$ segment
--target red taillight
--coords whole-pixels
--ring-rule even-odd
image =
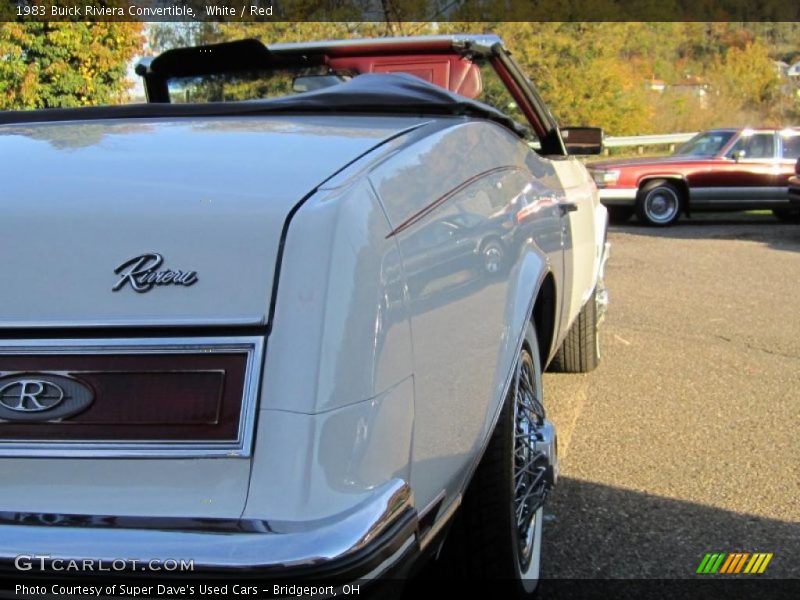
[[[18,374],[23,374],[27,380],[47,379],[48,374],[74,379],[92,390],[94,398],[85,410],[61,420],[20,421],[0,420],[0,441],[17,440],[77,441],[88,440],[137,442],[142,441],[187,441],[232,442],[238,439],[248,359],[247,352],[232,352],[226,353],[137,354],[23,355],[0,355],[0,376],[8,380]],[[21,387],[8,388],[7,395],[20,394]]]

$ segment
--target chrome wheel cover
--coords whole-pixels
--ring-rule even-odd
[[[662,224],[668,223],[674,219],[678,213],[680,205],[678,196],[670,187],[657,187],[649,192],[645,198],[644,205],[645,213],[650,220],[655,223]]]

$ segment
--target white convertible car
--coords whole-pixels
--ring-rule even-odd
[[[140,65],[150,101],[146,105],[1,113],[0,317],[0,559],[13,573],[34,577],[72,562],[131,570],[165,559],[190,561],[196,573],[252,572],[267,580],[360,579],[400,573],[435,555],[451,574],[514,580],[520,596],[533,590],[539,575],[543,503],[557,476],[556,433],[545,415],[541,370],[589,371],[599,360],[598,328],[605,306],[606,210],[577,154],[600,151],[601,131],[587,128],[560,129],[497,37],[440,36],[272,46],[250,41],[170,51]]]

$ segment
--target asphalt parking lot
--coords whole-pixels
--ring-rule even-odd
[[[589,375],[545,374],[545,400],[559,431],[561,479],[546,508],[542,576],[546,578],[692,578],[705,552],[772,552],[775,556],[762,577],[800,577],[800,236],[800,225],[783,224],[766,214],[704,215],[660,231],[632,223],[612,227],[610,238],[614,248],[606,273],[612,301],[602,333],[602,364]]]

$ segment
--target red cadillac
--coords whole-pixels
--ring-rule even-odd
[[[625,221],[635,212],[642,222],[656,226],[666,226],[675,222],[682,213],[689,215],[691,211],[733,211],[759,209],[770,209],[781,220],[800,220],[800,208],[789,204],[787,189],[789,176],[794,175],[795,163],[800,155],[800,128],[774,129],[731,129],[710,130],[699,134],[679,148],[672,156],[602,161],[587,165],[600,189],[600,200],[607,206],[611,219],[617,222]]]
[[[796,214],[800,214],[800,157],[795,166],[795,175],[789,179],[788,188],[789,201],[791,210]]]

